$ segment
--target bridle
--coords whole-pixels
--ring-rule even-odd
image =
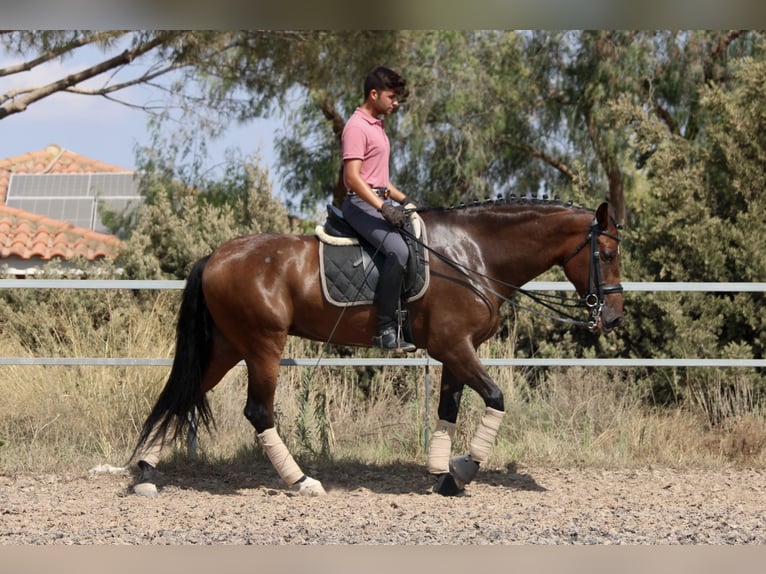
[[[582,303],[590,310],[590,318],[587,324],[589,330],[596,331],[598,324],[598,319],[605,304],[605,297],[611,294],[623,292],[623,287],[620,283],[614,284],[601,284],[600,251],[598,245],[598,238],[603,235],[619,243],[619,236],[601,229],[595,219],[591,225],[589,232],[585,239],[561,265],[565,269],[569,262],[581,252],[586,246],[590,244],[590,258],[588,278],[588,292],[582,299]]]

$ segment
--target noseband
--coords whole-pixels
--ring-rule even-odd
[[[621,283],[612,285],[608,284],[602,284],[600,266],[600,252],[598,246],[598,238],[602,235],[619,242],[620,238],[616,235],[601,229],[595,219],[586,238],[562,264],[563,268],[589,244],[591,253],[589,267],[588,292],[580,301],[590,310],[590,318],[586,326],[592,331],[597,330],[598,319],[605,304],[605,297],[611,294],[624,292]]]

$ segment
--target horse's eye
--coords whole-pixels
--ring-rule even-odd
[[[615,257],[615,253],[611,251],[602,251],[601,254],[601,258],[604,262],[609,263],[613,261]]]

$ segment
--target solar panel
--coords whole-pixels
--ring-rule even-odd
[[[143,200],[139,193],[137,177],[131,173],[94,173],[92,174],[11,174],[6,197],[6,204],[33,213],[69,222],[76,226],[104,233],[109,233],[102,220],[101,203],[110,211],[121,213]]]
[[[102,174],[91,174],[90,183],[90,188],[93,193],[105,197],[117,197],[121,196],[128,197],[134,197],[138,196],[138,183],[136,178],[131,174]]]

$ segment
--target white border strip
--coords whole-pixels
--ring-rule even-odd
[[[33,288],[104,289],[183,289],[186,280],[133,280],[55,279],[0,279],[0,289],[18,288],[23,289]],[[760,282],[731,282],[727,283],[709,282],[628,282],[622,281],[625,292],[766,292],[766,283]],[[526,290],[555,291],[574,291],[571,283],[564,281],[534,281],[526,283],[521,287]]]

